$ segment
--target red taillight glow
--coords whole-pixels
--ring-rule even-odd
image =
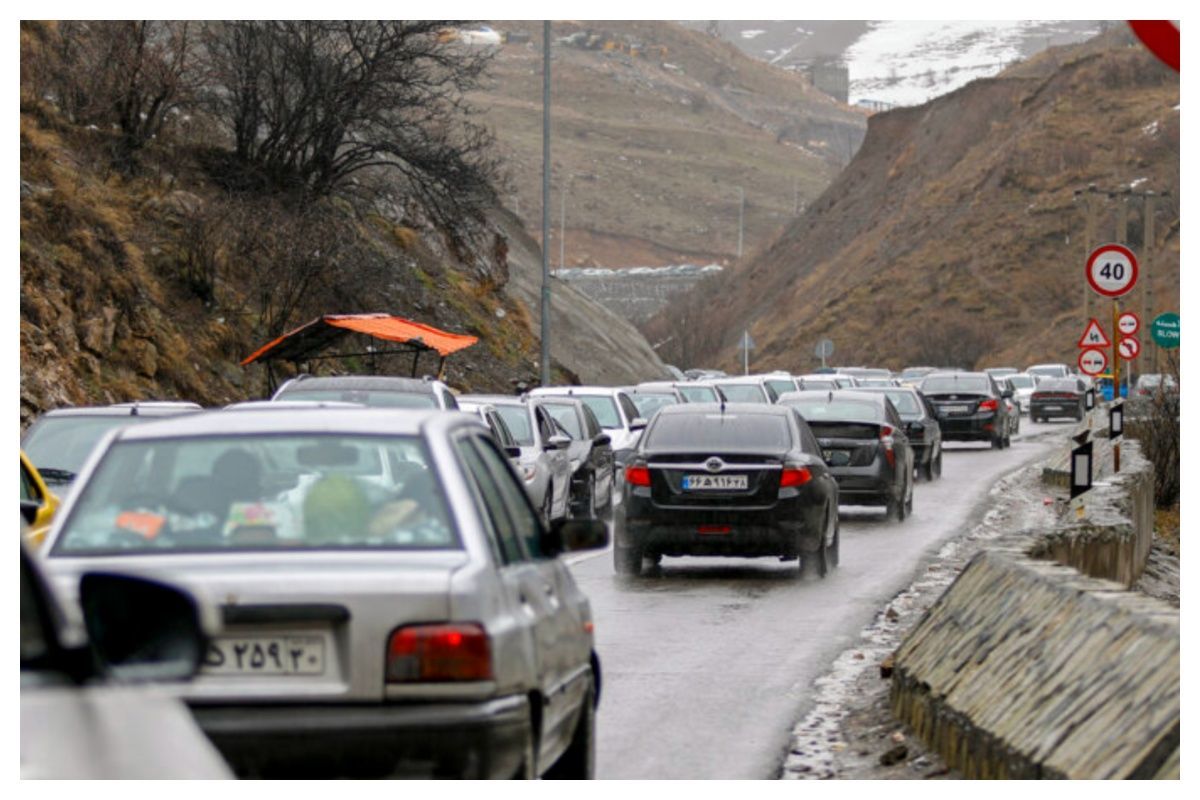
[[[806,468],[802,467],[800,468],[786,468],[782,470],[780,483],[780,487],[798,487],[803,485],[810,481],[812,477],[811,472]]]
[[[650,476],[649,469],[644,466],[631,466],[626,468],[625,475],[626,482],[635,486],[642,486],[646,487],[650,486]]]
[[[701,525],[697,527],[697,533],[702,534],[727,534],[731,532],[731,526],[725,525]]]
[[[386,670],[386,678],[389,683],[400,683],[489,680],[492,676],[490,642],[483,626],[473,623],[405,626],[392,633],[388,644]]]
[[[890,426],[886,425],[882,425],[880,429],[880,439],[886,439],[890,437],[895,433],[895,429]]]
[[[988,399],[980,403],[978,407],[978,411],[998,411],[998,401],[995,399]]]

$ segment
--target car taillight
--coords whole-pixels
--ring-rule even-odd
[[[895,433],[895,429],[887,425],[880,426],[880,440],[885,449],[885,455],[890,467],[895,467],[895,458],[893,433]]]
[[[810,470],[804,467],[795,468],[787,467],[782,470],[780,482],[780,487],[797,487],[802,486],[810,481],[812,477]]]
[[[998,411],[998,401],[993,398],[981,402],[978,407],[979,411]]]
[[[625,473],[625,479],[630,485],[647,487],[651,485],[649,469],[644,466],[631,466],[626,468]]]
[[[388,642],[386,672],[386,681],[391,683],[436,682],[489,680],[492,676],[490,641],[482,626],[475,623],[457,623],[405,626],[393,632]]]

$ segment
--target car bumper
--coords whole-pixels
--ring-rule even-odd
[[[653,507],[645,498],[628,498],[622,545],[637,545],[647,552],[665,555],[698,555],[754,556],[771,555],[794,557],[804,551],[819,548],[822,529],[819,508],[790,503],[791,508],[779,508],[763,511],[706,508],[690,509],[675,507],[660,509]]]
[[[990,441],[1004,433],[996,428],[1001,420],[994,414],[989,414],[982,416],[960,417],[939,417],[938,421],[941,431],[942,441]]]
[[[843,467],[831,468],[830,472],[837,482],[839,491],[839,504],[844,505],[886,505],[895,493],[895,478],[891,468],[877,463],[867,467]]]
[[[530,733],[530,716],[527,697],[517,695],[476,703],[325,705],[192,705],[192,712],[204,732],[239,775],[332,776],[370,776],[508,778],[519,772]]]
[[[1064,417],[1069,417],[1073,418],[1081,413],[1081,405],[1069,401],[1057,403],[1035,403],[1030,406],[1030,415],[1043,418]]]

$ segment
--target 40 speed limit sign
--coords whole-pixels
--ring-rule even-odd
[[[1119,244],[1112,243],[1101,246],[1092,251],[1087,261],[1085,273],[1087,281],[1093,290],[1102,296],[1116,298],[1124,295],[1131,291],[1136,283],[1138,275],[1138,264],[1135,254],[1129,249]]]

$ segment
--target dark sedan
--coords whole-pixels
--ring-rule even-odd
[[[1035,422],[1048,420],[1053,417],[1067,417],[1082,421],[1086,408],[1086,387],[1083,381],[1077,378],[1044,378],[1037,386],[1030,398],[1030,418]]]
[[[847,390],[837,391],[789,393],[780,398],[780,404],[796,409],[805,420],[818,440],[824,458],[838,484],[841,501],[849,505],[884,505],[890,519],[903,520],[912,512],[914,455],[904,430],[904,423],[885,394]]]
[[[941,476],[942,466],[941,431],[936,413],[929,401],[916,389],[905,387],[860,387],[859,390],[885,394],[892,403],[904,424],[905,432],[914,451],[914,459],[918,475],[928,481]]]
[[[565,396],[543,396],[530,399],[530,403],[544,408],[572,439],[567,448],[571,469],[571,516],[575,518],[609,518],[613,510],[613,494],[615,462],[610,435],[604,431],[591,408],[580,400]]]
[[[943,441],[988,441],[996,450],[1010,445],[1010,424],[1004,398],[1012,393],[1003,391],[990,376],[981,372],[946,372],[932,374],[924,379],[919,388],[935,409],[940,427]]]
[[[665,555],[778,556],[786,560],[800,559],[800,574],[826,575],[839,559],[838,487],[821,458],[820,446],[802,418],[791,409],[769,404],[725,404],[683,404],[661,408],[643,436],[633,462],[626,469],[624,498],[614,537],[614,564],[619,575],[640,575],[644,558],[656,563]]]

